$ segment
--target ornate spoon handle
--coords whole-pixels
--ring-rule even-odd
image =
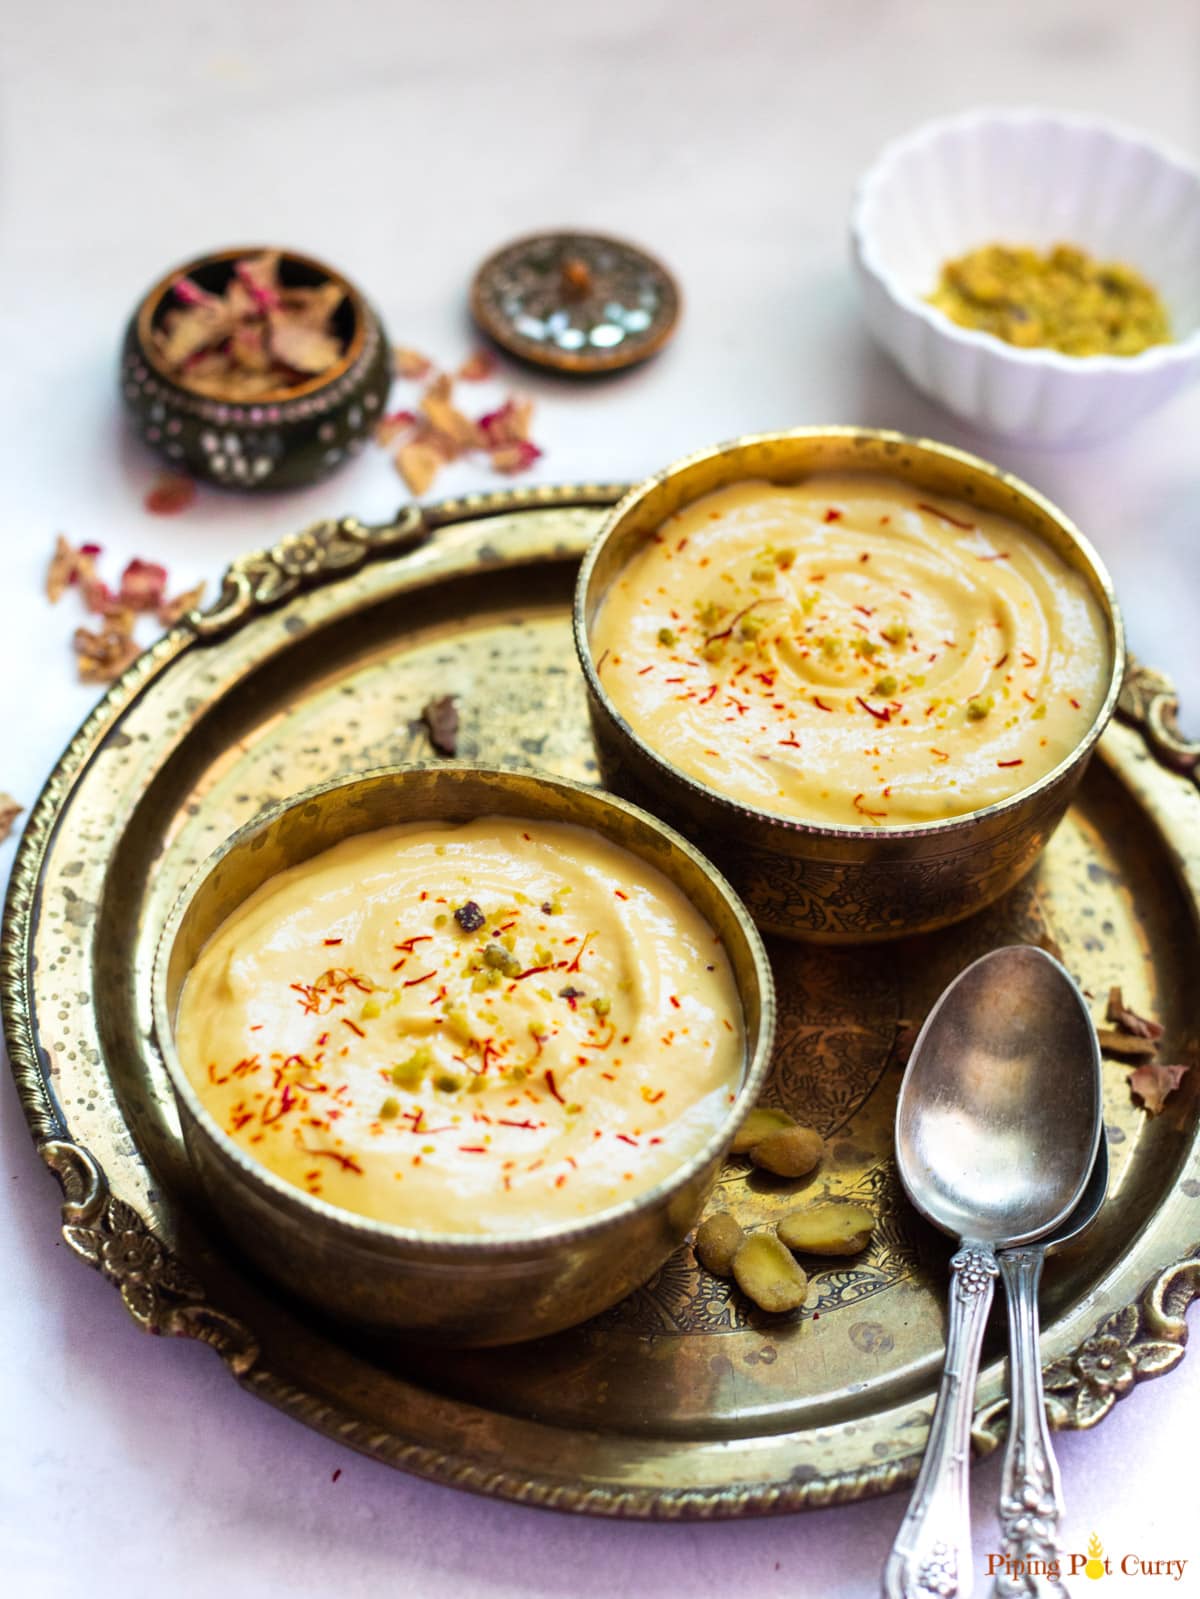
[[[1010,1404],[1000,1500],[1001,1552],[1003,1562],[993,1585],[993,1599],[1066,1599],[1067,1590],[1056,1573],[1062,1570],[1058,1526],[1063,1510],[1061,1484],[1046,1420],[1039,1343],[1038,1292],[1044,1258],[1042,1247],[1001,1251],[998,1261],[1008,1300]]]
[[[966,1241],[953,1258],[945,1364],[926,1449],[909,1506],[885,1567],[883,1589],[884,1599],[966,1599],[972,1584],[968,1482],[971,1419],[981,1346],[998,1270],[996,1256],[989,1246]]]

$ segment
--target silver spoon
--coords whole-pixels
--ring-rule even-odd
[[[945,1363],[925,1453],[910,1503],[884,1570],[885,1599],[966,1599],[972,1579],[968,1493],[970,1430],[981,1345],[999,1267],[995,1251],[1041,1240],[1073,1212],[1093,1166],[1101,1132],[1100,1056],[1094,1027],[1077,986],[1059,963],[1035,946],[1016,946],[993,951],[967,968],[942,994],[918,1036],[900,1092],[895,1128],[899,1173],[910,1200],[926,1218],[961,1241],[953,1258]]]
[[[1065,1587],[1047,1572],[1062,1568],[1058,1529],[1063,1511],[1061,1483],[1046,1418],[1040,1352],[1038,1295],[1044,1257],[1080,1235],[1092,1223],[1105,1201],[1109,1171],[1107,1142],[1102,1132],[1091,1174],[1083,1193],[1071,1214],[1040,1243],[999,1252],[998,1260],[1008,1302],[1010,1403],[1000,1499],[1001,1564],[993,1588],[993,1599],[1030,1599],[1066,1595]]]

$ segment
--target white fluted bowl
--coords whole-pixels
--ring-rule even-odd
[[[858,186],[851,216],[852,245],[868,328],[916,386],[983,431],[1054,446],[1081,443],[1114,433],[1164,401],[1200,372],[1200,175],[1172,152],[1111,123],[1037,111],[981,112],[932,122],[886,147]],[[1025,244],[1044,250],[1061,241],[1077,245],[1096,257],[1133,265],[1156,288],[1168,308],[1174,340],[1132,356],[1074,357],[1043,349],[1025,349],[959,326],[926,302],[946,261],[988,243]]]

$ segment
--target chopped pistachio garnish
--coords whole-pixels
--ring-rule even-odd
[[[827,657],[832,659],[840,655],[842,648],[842,639],[832,635],[824,635],[820,642],[822,653]]]
[[[442,928],[446,923],[448,918],[443,912],[435,916],[434,921],[435,928]]]
[[[484,1091],[487,1085],[484,1077],[482,1073],[474,1073],[470,1078],[467,1085],[467,1092],[473,1094]]]
[[[572,1103],[565,1106],[566,1114],[571,1115],[578,1115],[582,1113],[582,1106],[576,1103]]]
[[[706,602],[696,602],[695,609],[698,622],[704,627],[711,628],[726,614],[726,609],[717,602],[711,600]]]
[[[875,682],[872,692],[878,695],[889,696],[895,693],[897,688],[897,678],[891,674],[884,674]]]
[[[512,951],[502,943],[490,942],[483,949],[483,960],[486,966],[509,977],[517,975],[521,970],[521,964]]]
[[[611,1007],[611,999],[606,996],[598,996],[591,1001],[591,1007],[598,1017],[603,1017],[609,1014]]]
[[[677,642],[677,634],[669,627],[664,626],[659,629],[657,635],[658,644],[668,647],[673,647]]]
[[[772,566],[759,566],[752,568],[750,575],[752,582],[763,584],[772,582],[775,576],[775,570]]]
[[[517,1064],[507,1069],[506,1075],[514,1082],[523,1081],[528,1075],[528,1070],[524,1065]]]
[[[754,615],[747,615],[739,625],[739,637],[748,640],[753,640],[761,633],[768,624],[764,618]]]
[[[702,653],[705,658],[714,664],[719,663],[725,656],[725,642],[721,640],[713,640],[704,646]]]
[[[379,1016],[381,1012],[381,1008],[380,1003],[373,997],[367,999],[363,1004],[360,1015],[362,1019],[372,1019]]]
[[[995,701],[993,695],[988,695],[972,697],[967,703],[966,712],[968,719],[974,721],[980,721],[987,717],[990,712],[994,707]]]
[[[775,553],[774,558],[776,565],[782,570],[789,570],[795,562],[796,556],[796,552],[792,550],[780,550]]]
[[[395,1064],[391,1071],[391,1080],[396,1086],[411,1089],[417,1088],[425,1072],[433,1065],[433,1055],[429,1045],[420,1045],[405,1062]]]
[[[820,597],[819,592],[809,590],[800,597],[799,603],[803,614],[808,615],[813,611]]]
[[[852,641],[852,647],[856,654],[863,658],[872,659],[879,651],[880,646],[874,641],[858,635]]]
[[[890,623],[881,630],[882,637],[888,642],[894,645],[904,644],[909,635],[909,627],[903,622],[898,620]]]
[[[444,1070],[438,1072],[433,1079],[435,1088],[439,1091],[447,1093],[457,1092],[462,1086],[462,1079],[453,1073]]]
[[[382,1103],[379,1110],[379,1117],[383,1120],[393,1119],[398,1116],[400,1109],[399,1101],[393,1096],[389,1096]]]

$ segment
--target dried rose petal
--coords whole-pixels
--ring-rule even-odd
[[[469,382],[477,382],[484,381],[493,375],[496,370],[497,364],[495,357],[489,352],[484,350],[477,350],[462,363],[456,374],[458,379]]]
[[[78,585],[81,589],[86,609],[101,613],[112,604],[112,596],[106,585],[97,578],[95,572],[95,557],[102,553],[102,546],[93,543],[85,544],[75,549],[62,535],[58,535],[46,580],[46,593],[52,604],[56,603],[68,586]]]
[[[235,328],[230,341],[228,366],[254,372],[270,372],[272,365],[272,350],[263,327],[260,323],[245,322]]]
[[[1112,986],[1110,990],[1105,1018],[1114,1024],[1124,1032],[1142,1038],[1154,1040],[1162,1037],[1163,1027],[1157,1022],[1141,1016],[1124,1004],[1120,986]]]
[[[280,388],[294,388],[307,377],[321,374],[341,358],[344,344],[331,322],[345,296],[342,287],[330,281],[307,287],[289,287],[280,283],[280,253],[267,252],[237,261],[223,295],[208,294],[193,283],[176,296],[182,302],[167,309],[153,336],[161,359],[191,392],[235,403],[253,402]]]
[[[343,289],[337,283],[327,282],[317,286],[306,288],[287,288],[282,291],[281,300],[282,306],[295,321],[326,331],[345,297]]]
[[[7,793],[0,792],[0,843],[10,835],[15,818],[23,812],[23,807],[19,804]]]
[[[533,412],[533,403],[523,396],[511,396],[497,409],[482,416],[478,424],[490,448],[505,444],[526,441]]]
[[[441,753],[450,756],[456,755],[459,718],[454,696],[447,695],[430,700],[422,710],[421,716],[427,728],[432,746]]]
[[[375,439],[382,445],[386,446],[393,442],[400,434],[410,429],[416,424],[418,419],[415,413],[409,410],[398,410],[381,418],[375,429]]]
[[[172,287],[173,292],[181,304],[189,306],[210,305],[217,303],[217,297],[189,278],[185,276],[176,281]]]
[[[165,474],[156,479],[144,497],[144,507],[148,512],[161,515],[177,514],[187,508],[196,498],[196,486],[193,480],[181,474]]]
[[[1140,1036],[1126,1033],[1117,1029],[1097,1028],[1097,1036],[1102,1051],[1122,1057],[1151,1059],[1157,1054],[1158,1046],[1156,1041]]]
[[[402,379],[413,381],[422,379],[432,371],[433,364],[429,357],[413,349],[396,346],[393,352],[394,371],[396,376]]]
[[[1131,1091],[1141,1102],[1150,1115],[1157,1116],[1161,1111],[1168,1096],[1177,1090],[1190,1067],[1186,1065],[1145,1064],[1132,1071],[1129,1081]]]
[[[62,534],[56,537],[56,545],[48,569],[45,584],[46,594],[51,603],[57,603],[66,589],[78,580],[79,553]]]
[[[282,311],[272,311],[269,316],[271,350],[277,359],[300,373],[314,375],[324,371],[340,358],[342,351],[341,342],[332,335],[292,318]]]
[[[428,419],[434,431],[453,441],[460,451],[473,449],[482,446],[483,437],[477,424],[439,393],[435,393],[432,388],[422,397],[421,408]]]
[[[78,671],[80,680],[87,683],[106,683],[117,677],[141,653],[132,635],[134,617],[132,611],[117,611],[108,617],[102,630],[96,632],[80,627],[75,632],[73,646],[78,659]]]
[[[223,303],[218,301],[170,311],[164,317],[162,327],[155,330],[155,342],[163,362],[173,371],[180,371],[192,357],[219,343],[232,333],[236,322]]]
[[[134,611],[156,611],[165,602],[167,575],[166,568],[158,563],[145,561],[135,557],[127,565],[122,575],[117,601],[119,606]]]
[[[277,251],[268,251],[256,256],[236,261],[234,269],[235,276],[261,310],[270,311],[280,305],[279,268],[281,254]]]
[[[173,597],[165,599],[160,605],[157,612],[157,619],[163,627],[171,627],[200,603],[206,585],[203,580],[195,586]]]
[[[499,472],[511,475],[527,470],[540,458],[543,452],[529,440],[519,440],[493,447],[490,452],[490,459],[493,469]]]
[[[442,455],[429,444],[421,440],[412,440],[401,445],[394,455],[395,463],[411,493],[418,496],[427,492],[444,463]]]

